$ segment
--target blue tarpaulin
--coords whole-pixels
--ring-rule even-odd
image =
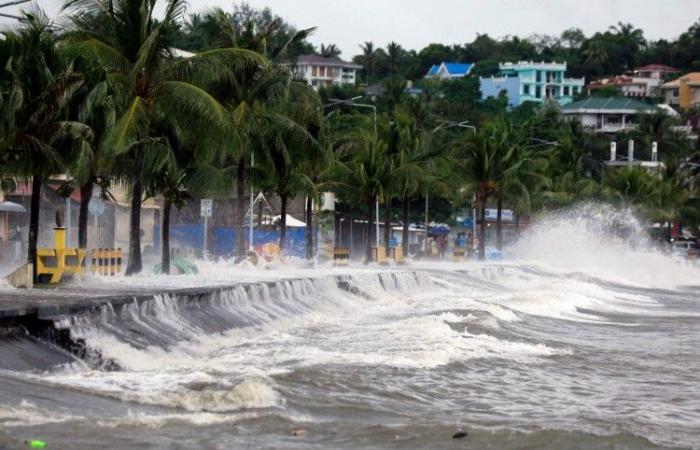
[[[194,224],[192,225],[184,225],[172,226],[170,234],[173,246],[184,246],[191,247],[201,252],[203,248],[204,234],[203,224]],[[235,231],[232,227],[215,227],[213,231],[213,238],[209,245],[209,250],[212,255],[222,257],[231,257],[234,251]],[[287,244],[285,250],[286,255],[298,257],[305,257],[305,244],[306,228],[287,228],[286,236]],[[260,246],[267,243],[279,243],[280,232],[276,230],[263,230],[253,229],[253,246]],[[248,228],[245,228],[244,234],[247,248],[249,235]]]

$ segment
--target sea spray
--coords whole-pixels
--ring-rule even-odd
[[[508,251],[513,259],[534,264],[546,269],[595,277],[613,282],[618,282],[647,287],[666,288],[695,284],[700,273],[696,267],[671,259],[658,245],[650,240],[646,226],[627,208],[616,208],[607,204],[585,203],[560,211],[552,213],[534,223]]]

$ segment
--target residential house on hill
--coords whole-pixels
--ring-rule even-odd
[[[463,78],[469,75],[474,67],[474,63],[453,63],[443,62],[438,65],[433,65],[425,77],[427,79],[434,79],[445,80]]]
[[[579,120],[583,126],[600,133],[616,133],[620,131],[636,128],[638,124],[638,119],[641,114],[647,114],[657,111],[657,107],[636,99],[621,97],[591,97],[567,104],[561,108],[561,112],[564,117],[571,120]]]
[[[633,71],[633,75],[638,77],[655,79],[664,80],[671,76],[680,74],[681,70],[676,68],[661,64],[650,64],[636,69]]]
[[[510,107],[518,106],[528,101],[541,103],[547,100],[555,101],[562,105],[570,103],[575,95],[583,91],[585,80],[581,78],[566,78],[565,74],[567,67],[566,63],[521,61],[516,63],[511,62],[499,64],[499,77],[484,77],[480,78],[482,98],[497,97],[502,90],[507,93]]]
[[[665,83],[661,86],[663,93],[664,103],[682,108],[688,110],[700,106],[700,72],[691,72],[672,81]]]
[[[672,67],[660,64],[653,64],[641,67],[625,74],[593,81],[587,87],[589,95],[603,88],[612,87],[617,88],[623,96],[641,98],[656,98],[661,96],[661,85],[668,76],[680,73],[680,70]]]
[[[289,68],[294,78],[305,81],[316,90],[323,86],[341,85],[354,85],[356,82],[356,76],[357,72],[362,66],[347,62],[335,57],[330,58],[312,54],[307,55],[301,55],[293,62],[283,63]]]

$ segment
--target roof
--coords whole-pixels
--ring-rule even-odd
[[[474,63],[461,63],[443,62],[437,65],[433,65],[428,72],[426,76],[429,77],[435,77],[443,66],[447,72],[451,76],[456,76],[460,77],[467,76],[471,71],[474,66]]]
[[[361,69],[362,66],[355,64],[347,62],[337,57],[324,57],[319,55],[313,54],[307,54],[305,55],[301,55],[296,58],[296,65],[316,65],[335,66],[354,69]]]
[[[691,85],[696,85],[700,84],[700,72],[691,72],[676,79],[669,82],[663,84],[662,87],[666,89],[671,88],[679,88],[682,81]]]
[[[561,107],[563,113],[568,113],[581,112],[586,110],[611,111],[618,111],[622,110],[640,112],[649,112],[655,110],[655,106],[632,98],[624,97],[591,97],[571,103]]]
[[[473,63],[443,63],[443,65],[447,70],[450,75],[468,75],[474,65]]]
[[[680,72],[681,70],[673,67],[661,64],[650,64],[635,69],[636,72],[663,71],[668,72]]]

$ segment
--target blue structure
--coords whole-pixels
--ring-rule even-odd
[[[201,253],[204,245],[204,228],[203,224],[172,226],[170,230],[171,241],[173,246],[191,247]],[[217,257],[233,257],[235,237],[235,230],[230,227],[216,227],[213,231],[213,239],[208,247],[211,254]],[[305,244],[306,228],[296,228],[288,227],[286,234],[287,243],[285,253],[289,255],[301,258],[305,256]],[[279,243],[280,233],[276,230],[265,230],[253,229],[253,245],[258,246],[268,243]],[[246,249],[248,246],[248,228],[245,228]],[[160,234],[159,228],[156,235]]]
[[[480,78],[482,95],[482,99],[497,97],[500,92],[505,90],[509,98],[509,106],[514,107],[526,102],[534,102],[541,103],[546,100],[555,101],[561,105],[565,105],[572,102],[575,95],[583,91],[585,84],[585,78],[564,78],[567,67],[566,63],[555,63],[521,61],[517,63],[499,63],[499,77]]]
[[[482,95],[482,99],[486,99],[492,97],[497,98],[503,90],[505,92],[508,98],[508,107],[511,108],[515,107],[521,104],[520,94],[521,90],[520,79],[516,77],[493,77],[489,78],[480,78],[480,88]]]
[[[441,64],[432,66],[425,78],[430,79],[442,79],[440,80],[463,78],[469,75],[474,66],[474,63],[454,63],[442,62]]]

